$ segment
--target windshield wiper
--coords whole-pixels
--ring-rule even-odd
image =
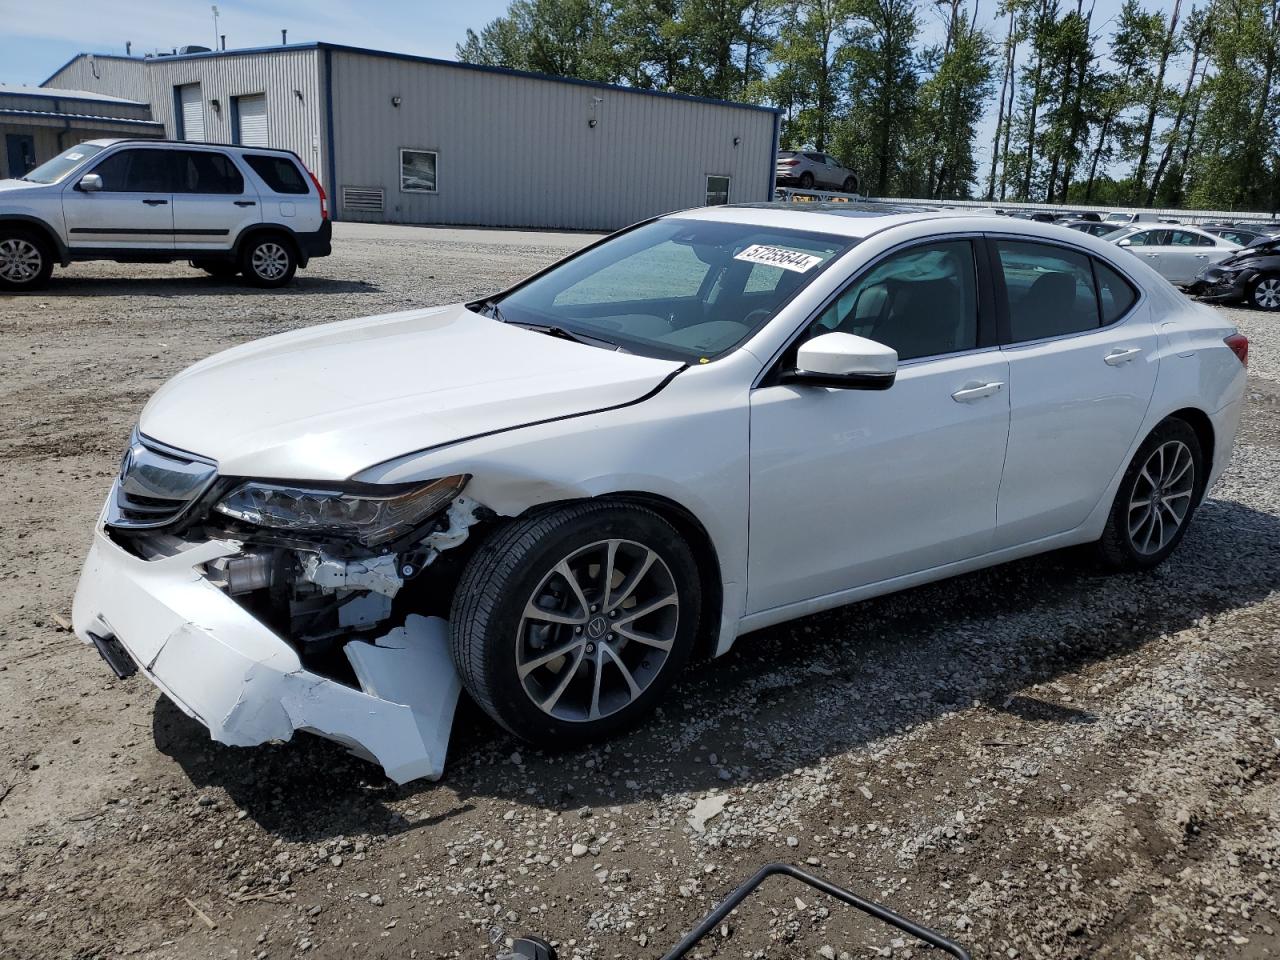
[[[590,335],[576,333],[558,325],[550,324],[541,324],[530,322],[511,320],[504,322],[554,337],[585,345],[596,347],[604,347],[621,352],[626,352],[620,345],[606,338]]]

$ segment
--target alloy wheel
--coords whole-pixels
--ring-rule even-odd
[[[1137,552],[1148,556],[1158,553],[1173,540],[1185,521],[1191,506],[1196,482],[1194,458],[1188,446],[1180,440],[1171,440],[1159,445],[1150,455],[1135,480],[1128,511],[1128,530],[1130,541]]]
[[[655,551],[635,541],[611,538],[582,547],[555,564],[541,579],[526,604],[517,630],[515,646],[517,675],[528,698],[545,713],[561,721],[590,722],[609,716],[630,705],[653,683],[667,661],[676,639],[680,607],[679,591],[668,565]]]
[[[1259,281],[1254,290],[1253,298],[1256,305],[1263,309],[1271,310],[1280,309],[1280,278],[1267,278]]]
[[[0,241],[0,278],[12,283],[27,283],[38,277],[43,266],[43,257],[37,246],[29,240],[21,237],[11,237]]]
[[[277,280],[287,272],[289,263],[289,254],[280,244],[273,242],[264,242],[254,249],[251,259],[251,266],[255,274],[265,280]]]

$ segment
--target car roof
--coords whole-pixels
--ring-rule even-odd
[[[105,148],[122,143],[131,143],[146,146],[170,146],[186,148],[201,148],[259,153],[261,152],[283,154],[297,157],[293,151],[282,148],[261,147],[198,141],[189,141],[158,138],[98,138],[81,142]]]
[[[712,206],[673,212],[669,217],[782,228],[861,238],[893,226],[934,218],[948,218],[963,214],[953,211],[919,205],[863,202],[816,202],[810,203],[761,202]]]

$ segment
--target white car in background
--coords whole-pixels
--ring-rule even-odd
[[[1106,236],[1106,241],[1113,243],[1146,261],[1149,266],[1172,283],[1183,286],[1192,283],[1204,269],[1225,259],[1240,249],[1240,245],[1224,238],[1192,226],[1155,224],[1130,227]]]
[[[605,738],[648,713],[694,654],[725,654],[740,634],[830,608],[1067,545],[1091,543],[1112,568],[1150,569],[1171,554],[1231,453],[1246,385],[1247,340],[1213,311],[1183,298],[1141,261],[1098,239],[1050,225],[876,205],[712,207],[658,218],[605,238],[500,294],[478,301],[317,326],[242,345],[202,361],[168,382],[145,407],[97,526],[74,603],[74,630],[122,674],[140,670],[223,743],[247,745],[316,732],[379,762],[396,781],[440,774],[459,685],[512,734],[549,748]]]

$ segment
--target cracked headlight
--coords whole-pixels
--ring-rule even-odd
[[[448,505],[461,491],[470,477],[466,475],[453,475],[421,484],[388,486],[362,485],[359,489],[313,488],[284,484],[244,482],[215,506],[217,512],[262,527],[302,534],[315,534],[352,539],[367,547],[373,547],[399,537]]]

